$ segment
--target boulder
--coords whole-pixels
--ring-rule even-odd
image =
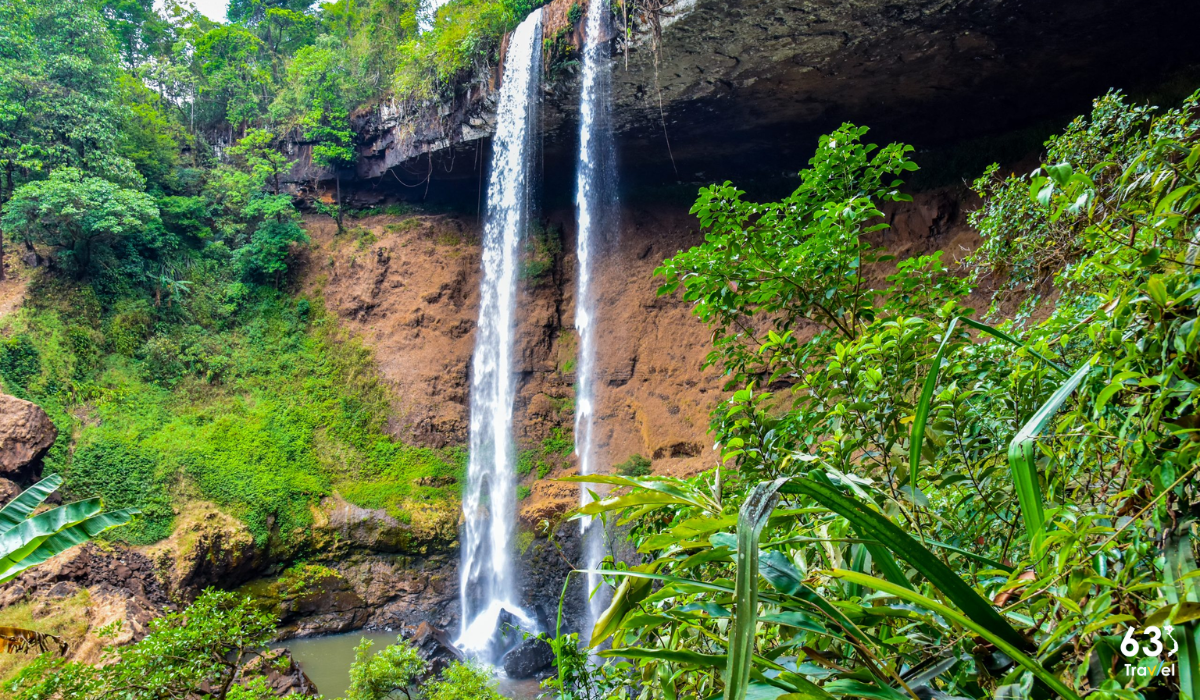
[[[422,622],[416,629],[410,639],[411,643],[416,647],[421,657],[430,663],[425,677],[436,677],[453,662],[465,660],[463,654],[453,645],[447,632],[433,626],[426,622]]]
[[[5,505],[14,498],[21,493],[22,489],[14,482],[8,479],[0,478],[0,507]]]
[[[36,476],[40,469],[40,460],[57,439],[58,430],[47,414],[36,404],[0,393],[0,477],[19,482],[26,481]]]
[[[265,552],[256,543],[245,525],[232,516],[222,512],[213,505],[201,502],[189,503],[178,517],[171,536],[147,549],[146,553],[157,566],[159,578],[166,584],[172,599],[191,601],[206,588],[212,586],[231,588],[250,579],[262,566],[265,560]]]
[[[503,668],[510,679],[525,679],[534,677],[541,671],[549,667],[555,661],[555,655],[548,642],[538,637],[529,637],[503,657]]]
[[[267,684],[277,697],[294,696],[320,696],[316,686],[296,663],[287,649],[280,648],[272,650],[254,659],[243,667],[241,684],[246,685],[256,676],[264,677]]]
[[[488,643],[488,656],[490,660],[500,659],[511,650],[520,644],[522,637],[519,618],[506,609],[501,609],[497,619],[496,627]]]

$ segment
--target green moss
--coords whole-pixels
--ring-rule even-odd
[[[531,495],[531,488],[525,485],[518,485],[516,491],[516,496],[518,500],[523,500],[527,498]]]
[[[542,440],[542,451],[552,455],[569,456],[574,450],[574,442],[573,433],[570,428],[561,427],[557,427],[552,430],[551,435]]]

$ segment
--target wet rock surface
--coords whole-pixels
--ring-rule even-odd
[[[554,662],[555,656],[553,650],[545,640],[537,637],[531,637],[526,639],[518,646],[506,654],[503,660],[503,667],[508,677],[515,679],[526,679],[535,677],[539,672],[547,668]]]
[[[422,658],[429,663],[425,677],[438,677],[443,670],[456,661],[463,661],[466,657],[453,645],[449,633],[426,622],[421,622],[412,633],[409,640],[417,649]]]

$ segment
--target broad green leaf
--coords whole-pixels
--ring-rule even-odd
[[[1026,648],[1030,643],[1006,622],[990,602],[981,597],[972,587],[960,578],[935,555],[884,516],[865,504],[844,494],[827,482],[818,479],[819,471],[789,483],[785,490],[810,496],[826,507],[849,520],[860,534],[878,541],[895,555],[903,559],[932,583],[948,598],[974,620],[1015,647]]]
[[[54,474],[38,482],[20,494],[0,510],[0,536],[22,522],[52,493],[61,486],[63,478],[60,474]]]
[[[0,584],[10,580],[25,570],[42,562],[74,546],[86,543],[108,529],[127,524],[140,512],[136,509],[126,509],[101,513],[60,531],[42,541],[39,546],[0,576]]]
[[[77,524],[101,512],[100,499],[94,498],[67,504],[27,519],[0,536],[0,575],[6,575],[8,571],[40,546],[42,542],[59,531]]]
[[[835,577],[845,579],[884,592],[925,608],[970,630],[993,644],[1006,655],[1031,673],[1057,694],[1068,700],[1078,700],[1078,695],[1060,680],[1019,647],[1010,643],[1003,637],[995,633],[988,627],[979,623],[955,609],[908,589],[874,577],[836,568],[831,574]]]
[[[651,578],[636,578],[631,576],[622,581],[614,593],[609,605],[596,619],[588,646],[593,649],[618,630],[621,622],[627,613],[636,608],[636,604],[649,594],[651,587]],[[643,570],[636,573],[649,573],[658,566],[655,561],[636,568]],[[601,573],[590,571],[583,571],[580,573]],[[604,572],[608,573],[634,573],[632,572]]]

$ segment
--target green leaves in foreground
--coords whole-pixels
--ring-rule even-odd
[[[788,479],[782,478],[760,484],[749,495],[741,507],[737,531],[738,547],[736,562],[735,597],[736,610],[729,635],[729,658],[725,689],[725,700],[745,700],[750,679],[755,633],[757,624],[759,539],[763,528],[779,500],[779,489]]]
[[[931,364],[930,369],[925,379],[915,413],[910,438],[910,485],[914,495],[918,487],[917,478],[921,453],[923,448],[925,436],[925,428],[928,422],[933,394],[937,384],[943,360],[948,349],[948,344],[959,322],[964,325],[1025,350],[1057,371],[1067,377],[1066,370],[1016,338],[991,326],[975,321],[964,316],[955,316],[948,324]]]
[[[850,582],[884,592],[937,613],[977,634],[993,644],[1060,696],[1069,700],[1078,700],[1078,695],[1019,647],[1008,642],[1004,636],[996,634],[992,629],[975,621],[952,608],[911,590],[868,575],[839,569],[834,569],[832,575]]]
[[[134,508],[104,513],[99,499],[89,499],[67,504],[32,517],[28,517],[62,482],[61,475],[51,475],[21,494],[0,511],[0,583],[10,580],[25,570],[77,545],[84,543],[108,529],[129,523],[138,512]]]
[[[792,480],[783,491],[807,495],[848,520],[862,537],[875,540],[896,556],[902,558],[940,590],[944,595],[976,623],[984,627],[1011,646],[1024,649],[1029,647],[1029,642],[1006,622],[993,606],[957,575],[935,555],[883,515],[862,502],[842,493],[828,481],[823,472],[813,472],[805,477]],[[907,582],[893,580],[892,585],[908,589]]]
[[[1058,410],[1092,368],[1091,362],[1087,362],[1073,373],[1020,429],[1011,442],[1008,451],[1010,469],[1028,532],[1032,535],[1041,532],[1044,524],[1043,501],[1036,466],[1038,437]]]

